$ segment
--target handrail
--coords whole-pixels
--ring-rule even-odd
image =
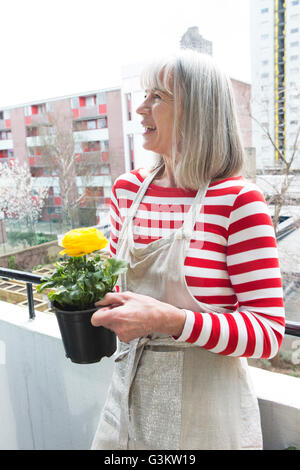
[[[29,319],[35,319],[34,301],[33,297],[32,284],[40,284],[42,277],[38,275],[28,272],[21,271],[4,268],[0,267],[0,277],[8,280],[11,279],[18,280],[26,282],[27,296],[28,305],[29,311]]]
[[[0,267],[0,278],[9,279],[13,279],[22,281],[26,282],[27,291],[27,295],[30,319],[34,319],[35,317],[33,296],[32,289],[32,284],[41,284],[43,276],[41,276],[28,272],[21,271],[4,268]],[[285,326],[285,334],[295,336],[300,338],[300,322],[286,321]]]
[[[285,330],[285,334],[288,335],[300,337],[300,322],[286,321]]]

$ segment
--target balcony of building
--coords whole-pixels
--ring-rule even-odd
[[[1,389],[0,412],[2,425],[0,429],[0,449],[27,450],[84,450],[90,447],[111,378],[114,362],[114,356],[102,359],[99,363],[84,365],[75,364],[66,358],[55,316],[47,311],[34,310],[29,290],[29,310],[23,306],[0,301],[0,385]],[[273,372],[250,366],[250,372],[255,392],[258,396],[263,434],[264,450],[282,450],[291,447],[300,449],[300,382],[299,378]],[[292,342],[292,347],[298,359],[300,344],[299,324],[288,322],[285,339]],[[30,276],[27,281],[38,282]],[[0,269],[0,275],[9,274]]]

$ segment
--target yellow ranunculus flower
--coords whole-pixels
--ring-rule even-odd
[[[65,234],[61,241],[61,244],[65,249],[60,252],[61,255],[67,254],[70,256],[82,256],[104,248],[108,243],[108,241],[105,237],[102,232],[97,229],[93,227],[83,228],[75,229],[71,230]]]

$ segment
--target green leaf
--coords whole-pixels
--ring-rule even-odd
[[[121,260],[114,258],[108,258],[106,261],[106,270],[111,276],[115,276],[120,274],[126,271],[128,266],[128,264],[125,260]]]

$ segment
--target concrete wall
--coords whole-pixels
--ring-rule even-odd
[[[48,264],[53,260],[57,260],[59,255],[58,254],[62,249],[58,244],[57,240],[52,241],[24,249],[24,248],[6,254],[0,256],[0,266],[4,268],[8,268],[8,262],[10,257],[13,256],[18,269],[29,271],[34,267],[40,264]]]
[[[105,358],[100,363],[88,365],[78,365],[65,358],[56,319],[53,315],[36,312],[37,318],[30,322],[26,309],[0,301],[0,388],[1,392],[0,409],[1,422],[0,431],[0,450],[74,450],[89,449],[93,438],[112,374],[113,358]],[[254,388],[259,398],[264,442],[264,449],[275,449],[279,450],[294,446],[300,449],[300,379],[250,367]]]
[[[0,431],[0,449],[33,450],[74,450],[89,449],[93,437],[109,383],[114,362],[112,358],[105,358],[99,363],[87,365],[80,365],[73,363],[65,357],[56,319],[53,315],[36,312],[37,317],[34,321],[29,321],[27,309],[0,301],[0,388],[1,392],[0,409],[1,422]]]

